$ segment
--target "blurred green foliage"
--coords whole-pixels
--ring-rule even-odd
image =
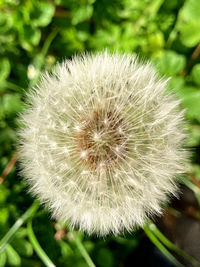
[[[187,124],[190,135],[187,146],[193,149],[194,153],[192,165],[195,174],[200,178],[199,156],[196,152],[200,147],[200,29],[200,0],[194,0],[103,0],[51,0],[47,1],[31,0],[0,0],[0,155],[0,173],[2,173],[16,151],[16,130],[18,126],[16,119],[18,115],[24,108],[24,95],[28,88],[34,85],[43,69],[51,69],[55,62],[85,51],[99,51],[106,48],[110,51],[137,53],[141,59],[151,59],[162,76],[171,77],[168,87],[182,98],[182,107],[186,109]],[[50,219],[48,214],[41,208],[33,218],[33,227],[41,245],[52,260],[58,266],[87,266],[68,232],[63,240],[55,237],[55,233],[59,233],[59,225]],[[21,214],[29,207],[33,200],[26,192],[27,188],[26,183],[18,176],[18,166],[13,168],[6,179],[0,186],[0,238],[4,235]],[[131,236],[114,238],[110,237],[106,240],[84,237],[80,232],[80,238],[96,264],[101,267],[119,266],[134,249],[139,245],[141,236],[138,232]],[[0,267],[7,266],[43,266],[41,261],[33,251],[32,245],[27,237],[27,229],[25,225],[19,229],[12,241],[0,255]]]

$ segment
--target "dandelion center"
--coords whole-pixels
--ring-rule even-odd
[[[115,165],[120,163],[126,156],[129,150],[128,137],[128,125],[124,118],[115,110],[98,109],[94,111],[89,115],[85,115],[79,122],[78,131],[76,131],[76,136],[78,152],[80,157],[85,163],[88,166],[92,169],[95,170],[102,167],[105,168],[109,168]]]

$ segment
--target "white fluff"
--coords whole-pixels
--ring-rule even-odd
[[[54,71],[43,75],[40,82],[36,88],[31,90],[28,96],[28,106],[26,112],[22,114],[20,119],[24,126],[20,132],[20,146],[19,153],[23,174],[30,185],[30,191],[49,207],[54,218],[64,221],[69,221],[72,227],[78,227],[90,234],[105,235],[109,233],[118,234],[125,230],[130,231],[136,227],[143,225],[149,216],[160,213],[162,204],[166,202],[170,195],[175,195],[177,190],[175,181],[178,175],[186,171],[187,153],[182,147],[185,137],[183,129],[183,112],[178,109],[180,101],[175,100],[174,96],[165,92],[167,80],[158,78],[154,69],[149,63],[140,64],[135,57],[128,55],[109,54],[107,51],[93,55],[86,54],[81,57],[74,57],[71,61],[67,60],[57,65]]]

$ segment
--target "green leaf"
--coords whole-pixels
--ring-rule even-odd
[[[191,93],[189,96],[184,99],[182,103],[183,103],[183,106],[187,108],[187,114],[190,118],[197,119],[200,123],[200,92],[194,92],[196,93]]]
[[[0,81],[3,81],[4,80],[9,76],[10,72],[11,69],[9,60],[7,58],[4,58],[0,59]]]
[[[197,88],[187,86],[187,87],[182,88],[179,92],[180,95],[182,99],[182,105],[186,108],[187,112],[186,115],[187,113],[188,118],[193,119],[195,119],[199,121],[200,123],[200,90],[196,89]]]
[[[107,248],[100,248],[98,252],[96,262],[97,260],[97,265],[100,267],[112,267],[114,264],[114,260],[113,255],[109,249]]]
[[[197,64],[193,67],[192,72],[191,71],[193,81],[198,85],[200,85],[200,63],[198,64]]]
[[[4,33],[8,31],[13,25],[12,26],[13,22],[13,18],[10,14],[3,12],[1,12],[0,21],[0,33]]]
[[[174,76],[176,77],[172,77],[169,82],[168,87],[169,90],[175,90],[175,91],[179,90],[185,86],[185,81],[183,77],[179,76]]]
[[[16,252],[10,244],[7,244],[5,251],[6,251],[7,257],[7,258],[9,265],[14,266],[20,266],[21,264],[21,259],[17,252]]]
[[[187,126],[189,133],[189,137],[187,141],[186,146],[190,147],[194,146],[198,146],[200,142],[200,126],[195,124],[195,125],[190,124]]]
[[[5,208],[0,208],[0,226],[5,225],[8,219],[9,215],[8,209],[4,207]]]
[[[61,248],[61,253],[64,258],[66,258],[72,255],[73,255],[74,252],[73,251],[67,242],[65,242],[61,240],[59,243],[59,244]]]
[[[197,45],[200,40],[200,1],[198,0],[187,0],[184,5],[182,9],[180,11],[178,17],[177,28],[180,32],[180,38],[182,42],[185,46],[191,47]]]
[[[3,253],[0,253],[0,267],[4,267],[6,263],[7,257],[5,250]]]
[[[32,256],[33,252],[33,248],[31,244],[31,243],[24,239],[20,239],[16,238],[11,242],[13,243],[11,243],[14,248],[19,254],[23,256],[28,257]]]
[[[6,94],[5,96],[4,94],[3,101],[3,106],[2,104],[4,114],[8,116],[14,114],[18,113],[18,112],[22,111],[23,106],[21,101],[20,96],[19,94]]]
[[[148,44],[152,49],[153,51],[153,47],[155,49],[156,47],[156,49],[158,48],[162,48],[164,45],[164,36],[162,32],[158,32],[154,34],[151,34],[148,38]]]
[[[47,1],[44,2],[36,1],[33,9],[30,15],[30,17],[32,25],[36,26],[37,27],[44,27],[48,25],[51,21],[55,11],[55,6],[51,3]]]
[[[17,232],[16,231],[15,237],[19,239],[24,239],[27,235],[27,228],[25,227],[20,227]]]
[[[31,50],[33,45],[34,46],[35,46],[39,44],[41,36],[41,32],[40,30],[29,25],[24,25],[22,31],[20,40],[23,48],[27,50]]]
[[[79,23],[89,19],[92,16],[93,12],[93,7],[90,5],[86,5],[88,6],[83,6],[78,9],[73,10],[72,13],[72,24],[75,25]]]
[[[9,196],[10,192],[5,186],[4,184],[1,184],[0,189],[0,203],[1,205],[5,203],[8,196]]]
[[[179,16],[179,20],[186,23],[189,21],[200,21],[200,1],[198,0],[186,0],[184,5],[182,9],[180,11]]]
[[[153,60],[156,66],[162,75],[169,76],[167,77],[175,75],[179,73],[184,69],[186,62],[186,60],[184,56],[176,53],[177,52],[171,51],[166,51],[162,54],[164,55],[160,58],[156,58]]]
[[[91,253],[91,252],[94,248],[94,243],[88,240],[89,241],[84,241],[83,246],[84,244],[84,246],[89,253]]]
[[[62,31],[61,34],[61,39],[60,43],[62,44],[62,47],[67,47],[67,50],[62,50],[61,48],[61,55],[64,52],[63,56],[69,56],[73,54],[75,50],[76,51],[82,51],[84,48],[84,46],[82,42],[78,39],[77,32],[76,28],[72,27],[69,27],[71,28]]]
[[[194,164],[192,165],[194,173],[200,182],[200,166],[196,164]]]
[[[181,33],[180,38],[183,44],[188,47],[192,47],[198,44],[200,40],[200,22],[194,22],[190,23],[181,25],[180,30]]]

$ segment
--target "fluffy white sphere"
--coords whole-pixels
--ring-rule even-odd
[[[128,55],[111,54],[105,52],[94,55],[85,55],[64,61],[62,64],[58,64],[53,72],[45,74],[36,88],[31,90],[28,96],[28,107],[25,113],[20,116],[24,126],[20,133],[20,144],[19,154],[24,175],[30,185],[30,191],[51,209],[54,218],[64,221],[69,221],[72,226],[76,226],[90,234],[105,235],[109,233],[117,234],[125,230],[129,231],[138,226],[142,226],[150,215],[160,213],[162,204],[166,202],[169,196],[176,193],[177,187],[175,182],[177,175],[184,172],[187,154],[182,147],[185,136],[183,129],[183,111],[178,111],[179,101],[175,100],[173,95],[165,92],[167,80],[158,78],[154,69],[149,63],[140,64],[135,57]]]

